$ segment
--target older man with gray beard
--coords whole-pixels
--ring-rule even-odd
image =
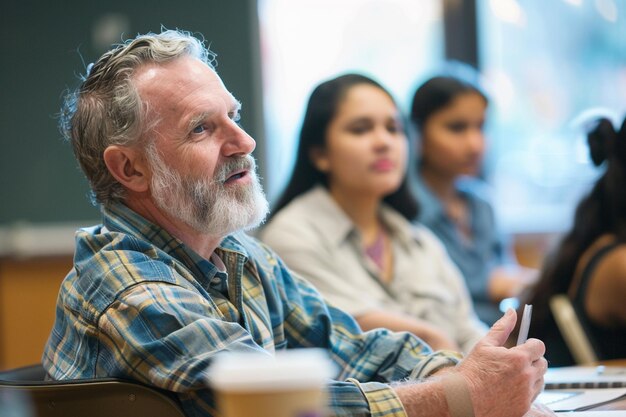
[[[75,265],[62,284],[57,305],[56,320],[43,355],[43,364],[52,379],[115,377],[131,379],[176,393],[187,416],[219,416],[207,378],[212,359],[222,351],[254,352],[272,355],[282,349],[318,347],[326,349],[338,372],[327,385],[328,413],[338,416],[522,416],[542,389],[546,364],[543,343],[534,339],[509,350],[502,346],[517,321],[513,310],[506,314],[464,360],[455,352],[434,352],[415,336],[380,329],[363,333],[351,316],[327,304],[309,283],[289,272],[271,250],[241,232],[262,222],[268,206],[256,176],[252,153],[256,142],[237,125],[241,105],[224,86],[212,67],[213,56],[197,38],[178,30],[140,36],[110,50],[93,65],[77,91],[67,97],[61,125],[102,209],[103,224],[77,231]]]

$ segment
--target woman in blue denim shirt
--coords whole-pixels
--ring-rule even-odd
[[[413,184],[413,189],[420,203],[421,210],[417,220],[432,230],[446,246],[450,256],[462,272],[473,299],[476,311],[482,321],[491,324],[501,316],[497,304],[504,299],[517,296],[521,290],[533,281],[536,272],[518,266],[509,254],[497,229],[493,211],[486,192],[487,185],[476,177],[479,173],[485,149],[485,141],[483,130],[488,99],[476,86],[461,79],[447,76],[440,76],[429,79],[416,90],[412,103],[411,118],[419,134],[417,177]]]

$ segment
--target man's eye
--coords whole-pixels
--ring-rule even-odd
[[[232,120],[236,123],[238,123],[240,121],[241,117],[240,113],[235,113],[230,115],[231,120]]]
[[[192,132],[192,133],[197,134],[203,133],[206,130],[204,125],[199,125],[193,129]]]

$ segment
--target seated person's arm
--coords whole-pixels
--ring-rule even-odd
[[[597,266],[594,275],[589,283],[588,290],[585,301],[585,306],[589,315],[596,323],[609,327],[622,327],[626,326],[626,303],[623,302],[626,298],[626,247],[620,247],[607,254],[603,260]]]
[[[536,269],[523,266],[518,263],[516,255],[513,248],[514,244],[512,240],[512,235],[506,238],[502,235],[498,234],[493,245],[493,260],[489,263],[490,271],[489,280],[487,284],[487,288],[489,297],[494,303],[498,303],[506,298],[517,297],[525,290],[536,283],[540,272]]]
[[[493,269],[489,278],[488,290],[490,299],[496,303],[501,301],[506,298],[515,297],[519,296],[524,290],[532,285],[537,281],[538,273],[536,269],[524,267],[519,265],[509,265],[505,266],[498,266]]]
[[[405,331],[414,334],[422,339],[435,350],[460,350],[458,344],[444,333],[427,322],[401,313],[384,310],[375,299],[367,293],[366,289],[361,288],[353,281],[353,277],[346,276],[341,273],[343,266],[334,264],[332,254],[324,252],[326,245],[320,241],[320,237],[311,229],[295,224],[286,227],[274,224],[270,233],[261,234],[271,249],[279,253],[281,258],[291,270],[312,283],[323,295],[326,300],[354,316],[361,327],[365,331],[377,328],[385,328],[395,331]],[[363,274],[365,272],[357,271],[355,273]]]
[[[325,346],[332,360],[338,367],[337,380],[329,385],[328,400],[334,415],[403,416],[402,407],[397,396],[388,384],[393,381],[426,377],[444,367],[454,365],[458,360],[458,356],[442,352],[434,353],[418,339],[407,333],[394,333],[384,329],[364,333],[353,318],[337,308],[327,305],[315,288],[306,281],[288,272],[280,260],[276,272],[278,287],[286,317],[284,325],[289,348],[315,347]],[[391,415],[390,410],[398,410]]]
[[[415,232],[418,233],[422,248],[432,266],[432,273],[446,293],[443,299],[441,310],[445,316],[445,321],[448,327],[447,334],[451,334],[459,345],[462,352],[466,353],[470,351],[476,342],[486,334],[488,327],[480,321],[474,310],[474,305],[465,281],[460,271],[449,256],[441,241],[435,237],[433,233],[422,227],[416,228]]]
[[[404,314],[382,310],[371,310],[354,317],[364,331],[382,327],[395,331],[407,331],[419,337],[423,340],[435,350],[451,350],[460,351],[458,344],[434,326],[426,321],[420,320]]]
[[[125,292],[101,317],[100,323],[103,357],[109,357],[98,366],[114,367],[106,374],[130,378],[177,393],[183,406],[210,410],[216,407],[212,391],[207,384],[208,370],[214,355],[220,351],[253,351],[272,354],[256,344],[247,330],[235,321],[230,321],[209,301],[193,291],[173,285],[154,283],[138,285]],[[338,310],[327,307],[317,292],[306,283],[289,279],[278,283],[284,310],[284,330],[288,348],[324,347],[340,369],[334,381],[330,381],[327,390],[329,407],[336,416],[369,415],[377,417],[404,416],[399,399],[387,383],[399,379],[424,377],[445,366],[455,365],[457,358],[434,352],[408,334],[398,335],[384,330],[363,334],[351,317]],[[397,408],[397,413],[387,414]]]
[[[229,313],[219,311],[215,304],[194,291],[179,286],[157,282],[139,284],[127,290],[104,312],[99,321],[100,339],[103,346],[120,360],[119,371],[134,379],[172,391],[181,392],[205,387],[206,371],[214,353],[223,350],[253,351],[269,353],[257,345],[249,333],[239,323],[224,315]]]

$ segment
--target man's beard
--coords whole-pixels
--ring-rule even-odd
[[[179,172],[172,169],[164,162],[153,144],[147,147],[147,157],[152,170],[151,191],[156,205],[170,216],[183,222],[199,232],[213,236],[223,237],[236,231],[252,229],[263,222],[269,210],[269,205],[257,177],[255,160],[249,155],[242,157],[233,157],[217,167],[213,178],[184,176]],[[240,169],[246,169],[251,178],[251,183],[246,185],[234,184],[229,186],[224,184],[228,175]]]

